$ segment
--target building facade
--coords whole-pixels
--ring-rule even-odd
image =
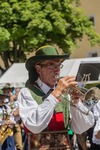
[[[100,33],[100,0],[80,0],[82,9],[84,10],[84,12],[91,20],[92,21],[94,22],[94,26],[97,33]],[[96,45],[92,47],[87,39],[88,38],[84,36],[83,40],[79,42],[79,48],[73,51],[70,58],[80,58],[95,57],[100,57],[100,46],[98,45]],[[3,66],[1,67],[5,69],[5,67],[1,58],[0,56],[0,65]],[[1,69],[0,71],[2,71]]]
[[[80,0],[81,2],[81,6],[85,13],[90,19],[92,21],[93,21],[96,32],[100,34],[100,0]],[[79,43],[79,48],[73,51],[71,55],[71,58],[80,58],[95,57],[99,57],[100,55],[100,46],[98,45],[96,45],[92,47],[87,39],[88,38],[84,36],[83,40],[80,42]]]

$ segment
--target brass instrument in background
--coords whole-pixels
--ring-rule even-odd
[[[7,117],[3,118],[2,119],[3,123],[2,124],[0,127],[0,145],[2,145],[7,138],[8,136],[12,136],[13,134],[13,129],[12,131],[13,123],[10,119],[11,114],[9,114],[6,110],[5,114],[6,112],[5,116]],[[5,106],[6,107],[4,103],[3,106]]]
[[[6,124],[5,124],[1,126],[0,129],[0,145],[2,145],[8,136],[12,136],[13,134],[13,132],[10,126]]]

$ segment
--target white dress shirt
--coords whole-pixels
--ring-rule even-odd
[[[33,133],[39,133],[45,129],[48,125],[51,119],[54,112],[55,107],[59,101],[51,94],[45,99],[44,100],[42,104],[38,105],[34,98],[32,96],[29,89],[27,88],[22,88],[20,91],[18,98],[19,108],[19,113],[22,120],[24,124],[27,128],[28,129]],[[88,112],[90,113],[87,115],[83,114],[75,107],[72,108],[72,106],[70,107],[71,111],[72,120],[71,122],[72,128],[74,132],[80,134],[88,129],[92,126],[93,126],[94,122],[94,118],[92,112]],[[38,78],[37,83],[43,91],[46,94],[50,89],[50,87],[49,87],[45,84],[39,79]],[[81,102],[76,106],[79,107],[84,111],[86,111],[88,110]]]
[[[4,106],[0,107],[0,125],[6,124],[8,120],[8,118],[4,119],[3,120],[3,116],[8,115],[7,117],[9,117],[10,114],[10,116],[9,120],[13,122],[13,124],[15,124],[14,117],[12,114],[12,111],[10,106],[8,105],[10,104],[6,104],[4,108]]]

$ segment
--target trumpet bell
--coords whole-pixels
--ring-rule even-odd
[[[100,89],[96,87],[93,87],[88,90],[87,91],[84,95],[84,100],[88,102],[90,102],[92,100],[95,102],[93,103],[97,103],[100,98]]]
[[[100,89],[97,87],[93,87],[89,89],[82,87],[73,87],[69,90],[71,91],[69,92],[71,96],[72,101],[73,99],[73,94],[75,90],[78,91],[78,96],[80,96],[83,103],[90,104],[92,101],[93,105],[99,101],[100,99]],[[75,99],[75,96],[74,97]]]

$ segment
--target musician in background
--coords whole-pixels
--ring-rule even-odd
[[[90,137],[92,138],[91,141],[91,145],[90,150],[99,150],[100,148],[100,90],[98,90],[98,92],[96,96],[98,97],[96,98],[99,98],[98,102],[94,105],[93,110],[95,120],[95,124],[93,128],[91,128],[91,132]],[[99,83],[96,87],[100,89],[100,85]]]
[[[17,98],[20,90],[20,88],[15,88],[15,98],[13,98],[11,99],[12,103],[12,106],[14,119],[16,123],[14,126],[13,130],[14,132],[14,137],[16,148],[16,150],[23,150],[22,136],[21,127],[22,122],[20,116],[19,115],[19,111]]]
[[[79,142],[82,147],[82,148],[79,149],[82,150],[80,149],[85,150],[96,150],[100,149],[100,92],[99,88],[100,90],[100,85],[95,86],[97,87],[93,87],[89,89],[85,95],[84,105],[90,109],[91,109],[92,113],[93,111],[95,122],[95,124],[84,133],[85,134],[79,135]],[[87,142],[87,138],[88,136],[89,146],[88,148]]]
[[[78,86],[74,76],[66,76],[58,80],[58,78],[60,74],[60,70],[63,66],[62,62],[69,57],[68,56],[67,54],[63,55],[60,55],[55,47],[48,45],[39,48],[36,53],[35,56],[29,58],[26,62],[26,67],[29,73],[29,79],[26,84],[26,88],[22,88],[20,91],[18,98],[19,106],[19,112],[27,133],[29,146],[27,150],[34,149],[39,149],[43,150],[45,149],[49,150],[50,149],[54,150],[56,149],[60,149],[64,150],[71,149],[67,129],[69,123],[70,117],[70,112],[72,117],[71,120],[71,127],[74,132],[80,134],[90,128],[94,123],[94,118],[92,112],[87,109],[81,102],[81,99],[79,94],[77,90],[73,91],[71,95],[71,99],[73,99],[73,103],[70,107],[70,109],[69,110],[70,101],[69,103],[70,96],[68,95],[69,89],[69,88]]]
[[[12,92],[14,91],[14,87],[10,87],[12,86],[8,83],[6,83],[2,89],[4,94],[9,95],[7,96],[11,96]]]
[[[4,94],[2,90],[0,90],[0,136],[1,150],[15,150],[15,145],[13,136],[12,127],[13,126],[15,122],[14,123],[14,118],[10,115],[11,113],[11,109],[7,103],[5,102],[9,102],[10,97],[8,95]],[[4,127],[5,125],[6,127],[11,129],[11,134],[12,132],[11,136],[10,133],[8,134],[4,129],[3,131]],[[3,135],[3,138],[2,138],[1,139],[1,135]],[[5,138],[6,137],[7,138],[5,140],[2,139]],[[9,135],[7,137],[6,136],[7,134]]]
[[[22,140],[21,127],[20,128],[21,120],[19,114],[18,102],[17,101],[18,94],[20,90],[20,88],[15,88],[11,87],[9,83],[7,83],[3,88],[4,93],[8,95],[10,97],[10,101],[8,105],[10,106],[12,113],[13,119],[14,117],[15,124],[13,126],[13,135],[15,143],[16,149],[17,150],[22,150],[23,148]]]

